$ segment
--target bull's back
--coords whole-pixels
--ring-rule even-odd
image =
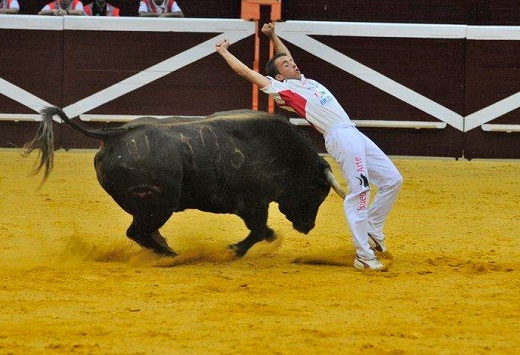
[[[316,149],[310,140],[298,131],[287,121],[276,116],[264,114],[256,116],[219,117],[182,125],[173,125],[171,129],[176,132],[182,141],[185,179],[203,181],[210,186],[218,186],[217,194],[224,194],[222,190],[227,189],[230,195],[243,194],[256,198],[264,198],[274,200],[288,184],[288,181],[306,179],[308,175],[322,174],[323,168]]]
[[[143,120],[144,122],[131,124],[128,130],[120,135],[108,139],[96,157],[95,163],[99,181],[105,190],[121,205],[124,201],[126,192],[138,186],[153,186],[155,191],[159,191],[170,200],[175,210],[195,208],[207,211],[231,213],[245,200],[275,201],[287,186],[288,182],[306,178],[310,174],[315,174],[321,169],[317,153],[312,143],[281,117],[249,111],[241,115],[239,110],[222,115],[216,114],[203,119],[186,122],[178,120]]]

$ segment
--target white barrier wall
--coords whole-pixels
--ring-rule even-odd
[[[302,72],[328,85],[354,121],[386,151],[392,154],[468,157],[518,157],[520,150],[509,149],[518,145],[520,94],[520,75],[517,70],[520,51],[520,27],[369,23],[286,21],[277,24],[277,33],[286,41]],[[214,43],[221,38],[231,39],[233,54],[253,66],[255,22],[230,19],[169,19],[12,16],[0,15],[0,58],[4,64],[0,67],[0,119],[10,127],[17,122],[33,122],[39,120],[38,110],[47,105],[61,106],[69,116],[79,116],[86,121],[117,122],[145,115],[206,115],[216,111],[251,107],[253,87],[233,73],[214,51]],[[16,146],[21,139],[14,139],[4,132],[0,137],[2,146]],[[76,141],[67,141],[66,136],[62,144],[74,146]],[[292,117],[295,124],[303,123],[296,117]]]

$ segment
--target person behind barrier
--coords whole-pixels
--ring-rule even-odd
[[[83,3],[79,0],[56,0],[44,6],[38,15],[63,16],[68,15],[74,15],[79,16],[84,15],[83,7],[84,7]]]
[[[85,5],[83,9],[86,16],[105,16],[118,17],[120,12],[119,8],[116,7],[106,2],[106,0],[96,0],[89,4]]]
[[[344,212],[350,227],[356,251],[353,267],[364,270],[385,270],[386,266],[378,260],[377,255],[390,256],[386,246],[383,231],[383,225],[399,193],[403,179],[395,166],[376,144],[357,129],[332,93],[320,83],[304,76],[300,71],[289,51],[276,34],[274,23],[269,23],[262,26],[262,32],[270,38],[275,50],[275,54],[266,65],[267,77],[249,68],[228,51],[229,42],[226,38],[216,43],[216,50],[236,73],[260,87],[263,92],[273,97],[282,108],[293,110],[324,135],[327,152],[339,164],[343,176],[350,191],[343,203]],[[370,205],[370,182],[379,188],[374,199]]]
[[[18,14],[20,9],[20,8],[19,4],[17,0],[0,0],[0,14]]]
[[[175,0],[141,0],[138,12],[139,16],[150,17],[185,17],[181,9]]]

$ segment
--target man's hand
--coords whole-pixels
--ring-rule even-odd
[[[267,23],[262,26],[261,32],[267,36],[268,36],[274,47],[275,53],[284,53],[291,58],[292,58],[292,56],[289,51],[285,44],[284,44],[275,32],[275,24],[276,23],[272,22],[271,23]]]
[[[54,9],[50,10],[50,15],[57,16],[63,16],[67,15],[67,11],[60,8],[61,9]]]
[[[230,43],[227,39],[223,39],[223,40],[218,41],[215,46],[215,50],[219,53],[221,54],[227,51],[228,46],[229,48]]]
[[[262,33],[269,37],[272,37],[275,33],[275,26],[273,22],[264,24],[261,30]]]
[[[236,73],[250,82],[255,84],[262,88],[267,86],[271,84],[270,80],[264,76],[248,67],[232,54],[228,50],[230,43],[228,39],[224,39],[219,41],[215,45],[215,49],[227,63]]]

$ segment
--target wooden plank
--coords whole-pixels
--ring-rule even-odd
[[[472,40],[467,43],[466,66],[466,96],[465,100],[466,114],[470,114],[496,102],[506,98],[520,91],[520,41],[478,41]],[[509,123],[520,123],[520,116],[517,114],[509,114],[501,119],[507,119]]]
[[[283,3],[283,20],[332,21],[375,22],[428,23],[471,24],[475,17],[475,4],[477,0],[456,1],[446,0],[426,0],[420,1],[398,0],[352,0],[347,2],[338,0],[316,0],[311,2],[307,1],[288,1]]]
[[[33,139],[37,131],[37,128],[39,123],[35,122],[18,122],[0,121],[0,147],[5,148],[22,148],[25,144]],[[59,128],[55,133],[59,135]]]
[[[70,45],[65,46],[65,57],[70,59],[65,65],[65,85],[64,89],[67,94],[64,106],[71,104],[180,53],[202,42],[212,38],[215,34],[179,33],[100,32],[80,31],[66,31],[66,40]],[[214,53],[145,86],[95,109],[91,113],[124,114],[140,115],[152,113],[156,115],[205,115],[218,111],[235,108],[251,108],[251,85],[233,73],[231,69]],[[234,44],[234,50],[237,56],[246,63],[252,63],[252,37]],[[219,100],[211,100],[215,92],[219,93]]]
[[[0,29],[0,63],[0,78],[17,87],[25,90],[31,94],[57,105],[61,105],[63,88],[62,82],[63,74],[63,58],[62,54],[63,36],[62,31],[29,30],[18,30]],[[9,97],[9,92],[6,96],[0,94],[0,105],[2,113],[35,113],[28,108]]]

